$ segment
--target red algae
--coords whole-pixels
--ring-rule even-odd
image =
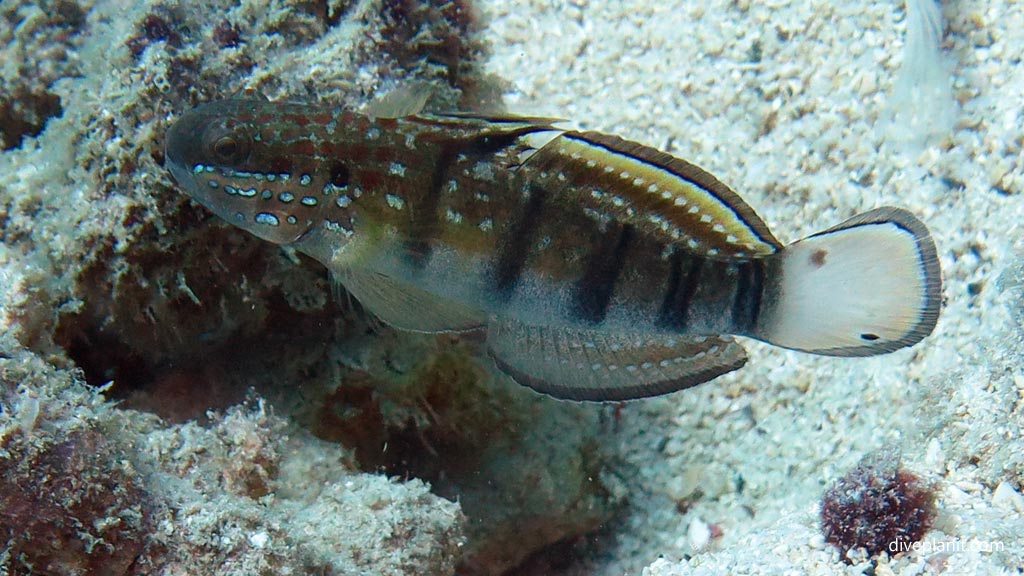
[[[906,549],[909,544],[919,541],[931,527],[936,515],[934,487],[925,482],[916,475],[900,467],[899,457],[889,452],[881,452],[868,455],[850,472],[836,481],[825,493],[822,499],[820,514],[823,533],[827,542],[839,548],[844,559],[848,561],[848,552],[863,548],[872,557],[887,551],[891,555]]]

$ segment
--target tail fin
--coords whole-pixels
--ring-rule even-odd
[[[906,210],[886,207],[866,212],[836,226],[792,244],[769,258],[769,277],[757,337],[778,346],[819,354],[841,356],[865,356],[884,353],[915,344],[931,333],[939,315],[941,295],[940,269],[935,245],[925,225]]]

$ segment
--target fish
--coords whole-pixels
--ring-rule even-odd
[[[268,99],[250,92],[199,105],[181,115],[165,133],[165,164],[181,190],[216,215],[262,239],[306,254],[323,264],[346,291],[384,323],[401,330],[425,333],[480,333],[488,356],[512,380],[555,398],[584,401],[621,401],[670,393],[705,382],[744,366],[748,357],[737,337],[819,355],[854,357],[887,353],[918,343],[933,331],[941,309],[941,273],[935,243],[926,225],[904,208],[880,206],[786,246],[776,239],[763,220],[736,192],[699,166],[648,146],[599,132],[562,129],[560,120],[512,114],[424,113],[422,97],[382,99],[362,110]]]

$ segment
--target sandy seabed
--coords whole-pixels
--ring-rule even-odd
[[[484,26],[467,45],[471,53],[483,46],[482,71],[508,83],[502,101],[509,112],[552,117],[658,147],[702,166],[733,187],[784,241],[793,241],[880,205],[902,205],[928,223],[943,267],[944,310],[933,335],[911,349],[865,360],[814,357],[749,342],[749,365],[712,383],[666,397],[632,402],[615,411],[614,433],[595,436],[614,457],[604,480],[627,505],[571,571],[596,575],[793,574],[1010,574],[1024,564],[1024,373],[1024,272],[1020,222],[1024,216],[1024,73],[1024,4],[1014,1],[945,1],[935,52],[900,2],[860,3],[717,0],[710,2],[558,2],[493,0],[476,4]],[[292,295],[287,314],[322,321],[329,311],[323,275],[208,221],[208,215],[180,198],[160,164],[163,129],[184,108],[250,85],[275,98],[359,103],[405,74],[437,79],[444,44],[421,42],[434,20],[396,27],[387,2],[326,3],[354,9],[338,25],[328,14],[261,0],[190,7],[175,3],[55,2],[68,14],[53,16],[29,1],[0,4],[9,21],[39,29],[21,36],[1,27],[4,75],[14,99],[38,109],[0,109],[29,123],[24,141],[0,152],[0,392],[1,479],[26,499],[40,477],[73,477],[85,484],[66,486],[69,502],[37,502],[29,511],[45,530],[80,512],[65,505],[82,495],[81,486],[125,486],[114,499],[84,500],[109,521],[71,539],[70,566],[84,558],[138,573],[144,560],[171,572],[450,573],[464,552],[466,520],[454,503],[429,492],[425,483],[361,472],[351,452],[313,438],[255,399],[213,415],[206,423],[169,424],[143,412],[116,408],[85,382],[67,343],[99,321],[102,353],[142,350],[167,366],[194,360],[198,368],[162,378],[170,386],[197,379],[231,380],[175,347],[240,331],[261,338],[276,289]],[[824,489],[877,449],[898,449],[904,466],[936,486],[938,517],[919,547],[888,559],[843,561],[821,535],[817,510]],[[309,344],[291,372],[243,373],[238,380],[299,378],[330,353]],[[106,325],[156,334],[126,344],[101,328]],[[0,552],[2,566],[23,567],[9,549]],[[458,103],[460,91],[450,86],[437,100]],[[436,25],[432,32],[452,39],[463,32]],[[253,269],[263,272],[260,282],[234,279]],[[111,552],[86,544],[121,539]],[[458,77],[460,62],[448,63],[447,77]]]
[[[819,533],[818,508],[823,489],[875,448],[899,448],[904,465],[938,484],[939,518],[920,549],[877,564],[874,574],[1012,574],[1024,561],[1021,484],[1024,474],[1021,353],[1020,239],[1024,177],[1021,143],[1024,78],[1017,55],[1024,51],[1024,5],[1012,2],[942,2],[943,29],[938,58],[908,51],[906,9],[900,2],[729,2],[492,2],[487,4],[494,52],[488,66],[516,86],[505,101],[517,112],[568,118],[580,125],[658,146],[709,169],[750,202],[784,243],[823,229],[856,213],[882,205],[904,206],[926,221],[936,241],[943,270],[945,307],[933,336],[911,349],[867,360],[817,358],[750,343],[751,361],[745,368],[698,389],[625,407],[619,445],[631,465],[622,471],[632,501],[628,519],[617,531],[617,543],[597,574],[860,574],[867,563],[844,564]]]

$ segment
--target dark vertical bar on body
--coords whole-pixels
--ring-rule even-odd
[[[541,223],[543,209],[549,195],[546,189],[531,185],[529,197],[503,235],[495,261],[492,267],[492,280],[494,289],[500,300],[506,301],[511,297],[524,269],[531,249],[534,244],[534,237]]]
[[[575,306],[573,313],[575,317],[589,323],[596,324],[604,319],[613,294],[615,285],[623,269],[628,251],[633,241],[634,235],[633,227],[629,225],[614,224],[596,243],[588,261],[587,268],[575,287]]]
[[[454,161],[458,156],[453,147],[447,145],[441,151],[431,177],[430,183],[423,195],[411,208],[413,212],[409,233],[404,243],[406,250],[406,255],[414,269],[420,270],[424,268],[432,255],[433,242],[439,233],[440,205],[443,184],[448,176]]]
[[[757,321],[760,310],[764,284],[764,264],[759,260],[752,260],[738,265],[738,275],[732,310],[732,321],[736,334],[750,334],[756,326]]]
[[[504,134],[479,136],[466,140],[455,140],[444,143],[440,149],[430,183],[422,197],[412,208],[413,214],[409,235],[404,243],[407,255],[415,269],[422,269],[429,260],[432,253],[433,242],[440,232],[442,190],[447,180],[460,175],[452,173],[453,167],[458,167],[462,161],[470,159],[487,161],[489,157],[514,144],[521,134],[518,132]]]
[[[660,312],[659,324],[667,328],[680,331],[684,330],[688,321],[689,309],[699,284],[705,259],[678,251],[671,256],[670,272],[666,285],[665,294]]]

